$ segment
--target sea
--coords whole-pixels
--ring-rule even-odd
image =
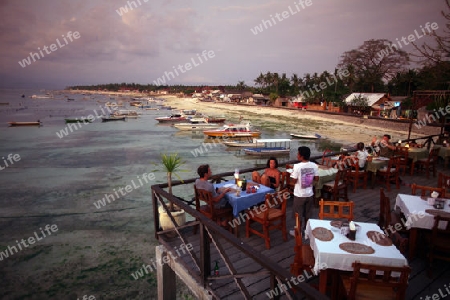
[[[267,158],[248,157],[241,150],[229,149],[217,140],[205,139],[201,132],[188,132],[180,131],[172,126],[158,123],[155,118],[173,113],[169,110],[146,110],[138,109],[141,116],[136,119],[129,119],[125,121],[101,122],[100,116],[109,113],[105,103],[122,101],[125,105],[124,109],[131,109],[128,105],[130,97],[119,97],[115,95],[85,94],[72,94],[65,91],[27,90],[8,89],[0,91],[0,134],[0,167],[6,167],[0,171],[1,184],[23,191],[30,190],[37,192],[64,189],[66,195],[76,194],[83,190],[89,190],[88,202],[106,193],[111,193],[115,187],[125,185],[145,173],[154,173],[154,180],[148,183],[147,187],[128,193],[126,197],[132,197],[137,201],[150,202],[150,185],[167,181],[166,175],[161,166],[161,153],[177,153],[186,162],[175,176],[173,180],[197,177],[196,170],[200,164],[209,163],[214,174],[265,165]],[[326,147],[338,150],[341,145],[329,140],[306,141],[294,139],[291,143],[291,153],[289,157],[279,158],[280,162],[295,160],[297,146],[304,145],[310,147],[313,155],[320,155]],[[9,121],[37,121],[41,121],[42,127],[9,127]],[[96,118],[92,123],[65,124],[65,118],[86,117],[90,115]],[[289,138],[289,132],[262,131],[262,138]],[[52,193],[46,196],[46,201],[58,202],[58,193]],[[8,160],[8,154],[20,156],[20,161]],[[39,98],[51,94],[53,98]],[[36,94],[38,98],[30,98]]]

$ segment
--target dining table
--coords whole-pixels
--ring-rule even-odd
[[[373,223],[355,222],[357,230],[355,240],[351,240],[341,232],[342,221],[332,220],[327,220],[309,219],[306,226],[305,233],[305,238],[310,240],[310,246],[313,250],[315,261],[313,272],[319,275],[319,291],[325,295],[329,272],[344,271],[353,271],[352,263],[358,261],[365,263],[391,266],[402,267],[409,264],[407,260],[377,225]]]
[[[269,187],[265,186],[261,184],[254,183],[253,181],[247,181],[247,185],[254,185],[259,186],[255,193],[247,193],[247,191],[240,191],[239,194],[236,191],[241,188],[237,186],[234,181],[228,181],[220,183],[213,185],[217,188],[223,188],[221,187],[230,188],[233,190],[225,194],[225,197],[233,209],[233,216],[238,217],[240,212],[259,204],[265,201],[265,195],[268,193],[273,193],[276,191]]]
[[[398,194],[395,203],[395,208],[399,208],[404,215],[406,219],[404,226],[409,230],[409,258],[410,260],[415,257],[416,248],[418,243],[417,239],[420,231],[428,231],[432,229],[434,225],[434,218],[436,214],[450,215],[450,200],[446,199],[442,199],[445,203],[443,209],[437,209],[428,203],[428,197],[424,197],[406,194]]]

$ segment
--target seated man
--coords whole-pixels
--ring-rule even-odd
[[[216,193],[218,192],[214,188],[213,184],[208,181],[209,177],[211,177],[212,173],[208,164],[198,166],[197,172],[200,178],[196,179],[195,184],[195,188],[208,191],[212,193],[212,201],[217,203],[213,206],[219,209],[230,205],[224,195],[232,189],[230,188],[222,189],[220,193]]]
[[[387,157],[389,158],[393,156],[396,149],[396,147],[390,142],[391,136],[387,134],[386,133],[380,141],[379,141],[378,145],[377,145],[380,149],[378,154],[383,157]],[[374,146],[376,145],[377,139],[375,136],[372,140],[371,145]]]

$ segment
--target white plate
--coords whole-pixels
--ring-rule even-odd
[[[226,184],[222,187],[227,188],[236,188],[237,186],[238,185],[234,184],[228,183],[230,184]]]

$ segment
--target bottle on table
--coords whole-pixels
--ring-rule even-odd
[[[246,191],[247,183],[245,176],[243,176],[242,184],[241,189],[242,187],[242,191]]]

